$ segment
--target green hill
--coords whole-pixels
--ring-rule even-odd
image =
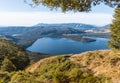
[[[43,79],[42,80],[42,82],[46,79],[48,81],[53,81],[51,82],[49,83],[56,83],[54,80],[60,81],[58,83],[119,83],[120,81],[120,52],[114,52],[110,50],[98,50],[100,51],[95,51],[87,52],[79,54],[71,55],[65,55],[52,57],[41,60],[27,68],[26,71],[28,72],[37,73],[39,78]],[[54,77],[55,76],[57,77]],[[67,81],[69,82],[66,82]]]
[[[28,65],[30,61],[26,53],[23,49],[12,43],[8,40],[4,39],[0,39],[0,70],[5,71],[12,71],[23,70],[27,65],[28,67]]]
[[[28,66],[28,65],[30,61],[29,62],[28,54],[22,49],[14,44],[13,44],[8,40],[2,40],[4,39],[0,40],[0,83],[119,83],[120,81],[120,51],[114,52],[110,50],[107,50],[91,51],[79,54],[71,54],[67,55],[53,56],[45,58],[33,63],[32,65]],[[29,55],[30,56],[31,52]],[[28,67],[26,68],[27,65]]]

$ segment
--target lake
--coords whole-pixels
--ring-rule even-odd
[[[108,39],[104,38],[102,38],[90,37],[97,40],[93,42],[85,42],[75,41],[70,39],[64,38],[41,38],[35,41],[31,46],[26,49],[33,52],[37,52],[49,54],[74,54],[83,52],[88,51],[98,50],[103,49],[108,49],[107,43]]]

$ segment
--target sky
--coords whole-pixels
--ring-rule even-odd
[[[36,7],[32,7],[29,5],[25,3],[24,4],[24,0],[1,0],[0,5],[0,26],[32,26],[39,23],[49,23],[47,24],[56,23],[79,23],[90,24],[98,26],[103,26],[111,23],[113,18],[114,10],[114,8],[109,7],[103,4],[99,5],[95,7],[92,7],[92,11],[88,12],[90,13],[83,12],[79,12],[73,13],[75,12],[69,12],[63,13],[58,9],[59,10],[54,10],[52,11],[48,8],[41,5]],[[31,0],[27,0],[29,1]]]

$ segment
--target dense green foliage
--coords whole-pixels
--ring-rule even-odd
[[[9,72],[17,70],[16,69],[15,65],[6,57],[5,57],[2,63],[1,70],[4,71],[8,71]]]
[[[113,7],[114,6],[119,4],[119,0],[32,0],[34,4],[35,2],[36,5],[40,5],[41,4],[48,7],[52,9],[61,8],[63,12],[71,10],[74,11],[81,11],[79,12],[84,11],[90,11],[91,7],[96,5],[100,5],[98,4],[103,3]],[[27,2],[30,0],[25,0],[23,1]]]
[[[48,82],[59,83],[73,83],[71,82],[78,83],[97,83],[105,81],[105,79],[103,78],[94,76],[93,72],[90,70],[79,64],[76,64],[70,61],[69,62],[68,56],[59,56],[55,58],[47,61],[43,64],[42,63],[41,68],[36,70],[35,73],[36,74],[37,74],[40,81],[41,82],[46,82],[50,83]]]
[[[116,8],[115,12],[114,19],[110,27],[112,28],[110,28],[111,32],[111,41],[108,42],[108,44],[110,48],[120,50],[120,7]]]
[[[22,71],[9,73],[2,73],[3,76],[0,79],[0,81],[6,82],[4,81],[8,80],[10,81],[5,83],[103,83],[108,82],[110,83],[110,79],[99,76],[94,76],[93,72],[90,70],[79,64],[76,64],[72,62],[67,59],[68,56],[58,56],[54,58],[47,61],[42,64],[41,64],[40,68],[39,68],[33,73],[26,72]]]
[[[16,45],[12,43],[8,40],[4,39],[0,39],[0,70],[5,71],[10,71],[8,72],[18,70],[23,70],[28,64],[29,66],[29,62],[30,62],[28,57],[24,50]]]

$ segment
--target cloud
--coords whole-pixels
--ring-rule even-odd
[[[111,23],[112,19],[112,15],[108,14],[100,13],[63,13],[47,12],[1,12],[0,15],[0,25],[3,26],[31,26],[38,23],[83,23],[88,24],[101,25],[99,26],[105,25]]]

